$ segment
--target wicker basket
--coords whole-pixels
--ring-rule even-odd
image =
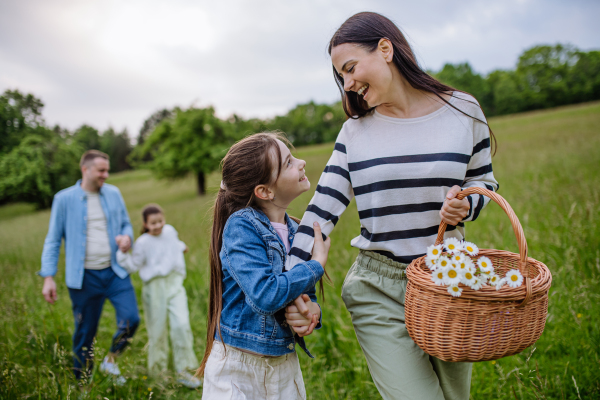
[[[459,199],[474,193],[489,197],[501,206],[510,219],[519,247],[520,255],[503,250],[481,249],[478,255],[490,257],[497,274],[503,276],[509,269],[519,269],[525,279],[524,284],[517,288],[505,286],[498,290],[487,285],[477,291],[461,284],[463,290],[461,297],[452,297],[445,286],[436,285],[431,279],[431,273],[425,264],[425,257],[415,259],[407,268],[408,283],[405,305],[405,322],[408,332],[417,345],[428,354],[446,361],[484,361],[497,359],[518,353],[537,341],[543,332],[547,315],[548,293],[551,283],[551,273],[544,264],[527,256],[527,244],[519,221],[509,204],[498,194],[482,188],[468,188],[458,194]],[[436,243],[442,243],[447,224],[441,222]]]

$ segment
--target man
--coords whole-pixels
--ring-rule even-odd
[[[116,311],[118,329],[115,333],[110,351],[100,366],[100,370],[112,376],[120,385],[125,382],[116,363],[116,358],[124,349],[134,334],[139,323],[139,316],[135,294],[128,273],[117,263],[116,254],[118,248],[125,252],[131,247],[133,232],[124,201],[118,188],[105,182],[109,174],[109,156],[95,149],[84,153],[80,162],[82,177],[74,186],[65,189],[54,195],[48,233],[43,247],[41,272],[37,273],[44,278],[42,294],[51,305],[57,300],[56,284],[53,278],[56,273],[61,243],[65,239],[66,267],[65,274],[75,320],[75,329],[73,337],[74,373],[77,379],[90,373],[93,366],[93,343],[105,299],[110,300]]]

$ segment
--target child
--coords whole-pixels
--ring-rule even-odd
[[[223,161],[223,180],[215,203],[210,252],[211,283],[206,352],[198,373],[204,376],[203,399],[247,398],[252,399],[306,399],[306,394],[295,346],[296,341],[310,356],[302,338],[294,338],[294,334],[284,317],[285,307],[301,295],[306,294],[309,330],[320,325],[321,312],[315,296],[315,284],[323,275],[330,244],[329,238],[323,242],[319,225],[314,227],[315,241],[312,260],[297,265],[289,271],[284,271],[285,260],[298,226],[285,212],[291,201],[311,187],[305,173],[305,162],[292,156],[281,135],[273,133],[261,133],[247,137],[231,147]]]
[[[170,335],[174,365],[178,373],[178,382],[190,388],[198,388],[202,382],[188,371],[198,367],[198,362],[192,347],[193,338],[190,326],[186,291],[183,285],[186,272],[183,254],[188,250],[185,244],[179,240],[177,232],[174,227],[165,223],[164,213],[158,205],[150,204],[142,210],[143,224],[142,235],[136,240],[132,252],[124,253],[120,250],[116,253],[118,262],[131,273],[138,271],[143,283],[142,295],[149,341],[148,350],[148,367],[149,373],[156,376],[166,370],[168,362],[167,315],[169,320]]]

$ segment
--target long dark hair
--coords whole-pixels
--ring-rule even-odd
[[[146,227],[147,220],[150,215],[159,214],[163,214],[164,216],[164,213],[162,209],[159,205],[155,204],[147,204],[142,210],[142,217],[143,223],[141,231],[141,235],[142,234],[149,232],[149,231]]]
[[[222,161],[222,183],[214,205],[212,230],[209,253],[210,273],[210,283],[209,306],[207,321],[207,337],[204,357],[196,375],[203,375],[205,366],[212,349],[216,331],[222,339],[219,323],[222,309],[223,288],[222,283],[223,277],[221,261],[219,255],[222,245],[223,230],[229,217],[238,210],[248,207],[253,207],[259,209],[254,193],[255,187],[262,184],[270,185],[276,181],[280,174],[282,158],[277,139],[291,147],[289,141],[279,132],[253,134],[238,142],[232,146]]]
[[[442,94],[453,96],[454,91],[463,92],[440,82],[425,72],[419,65],[410,46],[401,31],[392,21],[380,14],[371,12],[362,12],[352,16],[343,23],[330,40],[328,51],[330,56],[333,48],[341,44],[350,43],[358,45],[370,52],[376,51],[381,38],[389,39],[393,47],[393,63],[405,79],[413,88],[433,94],[445,103],[465,115],[488,126],[490,132],[492,149],[494,154],[497,145],[495,136],[485,121],[468,114],[453,105],[442,96]],[[334,77],[342,96],[342,103],[345,113],[349,118],[358,119],[370,113],[374,109],[355,92],[344,90],[344,81],[333,66]]]

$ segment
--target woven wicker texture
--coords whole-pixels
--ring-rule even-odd
[[[549,269],[542,263],[527,256],[527,244],[520,222],[510,206],[500,195],[482,188],[468,188],[458,194],[459,199],[474,193],[489,197],[501,206],[510,219],[519,247],[519,254],[501,250],[481,249],[477,257],[486,256],[491,259],[496,273],[502,277],[511,269],[519,269],[525,278],[523,285],[518,288],[504,286],[499,290],[487,285],[476,291],[461,283],[462,293],[461,297],[451,297],[445,285],[436,285],[431,279],[431,272],[425,264],[425,257],[415,259],[407,268],[408,283],[405,305],[405,321],[408,332],[417,345],[427,353],[445,361],[484,361],[497,359],[519,353],[537,341],[544,330],[548,306],[548,293],[552,279]],[[441,222],[436,243],[442,243],[447,224]]]

